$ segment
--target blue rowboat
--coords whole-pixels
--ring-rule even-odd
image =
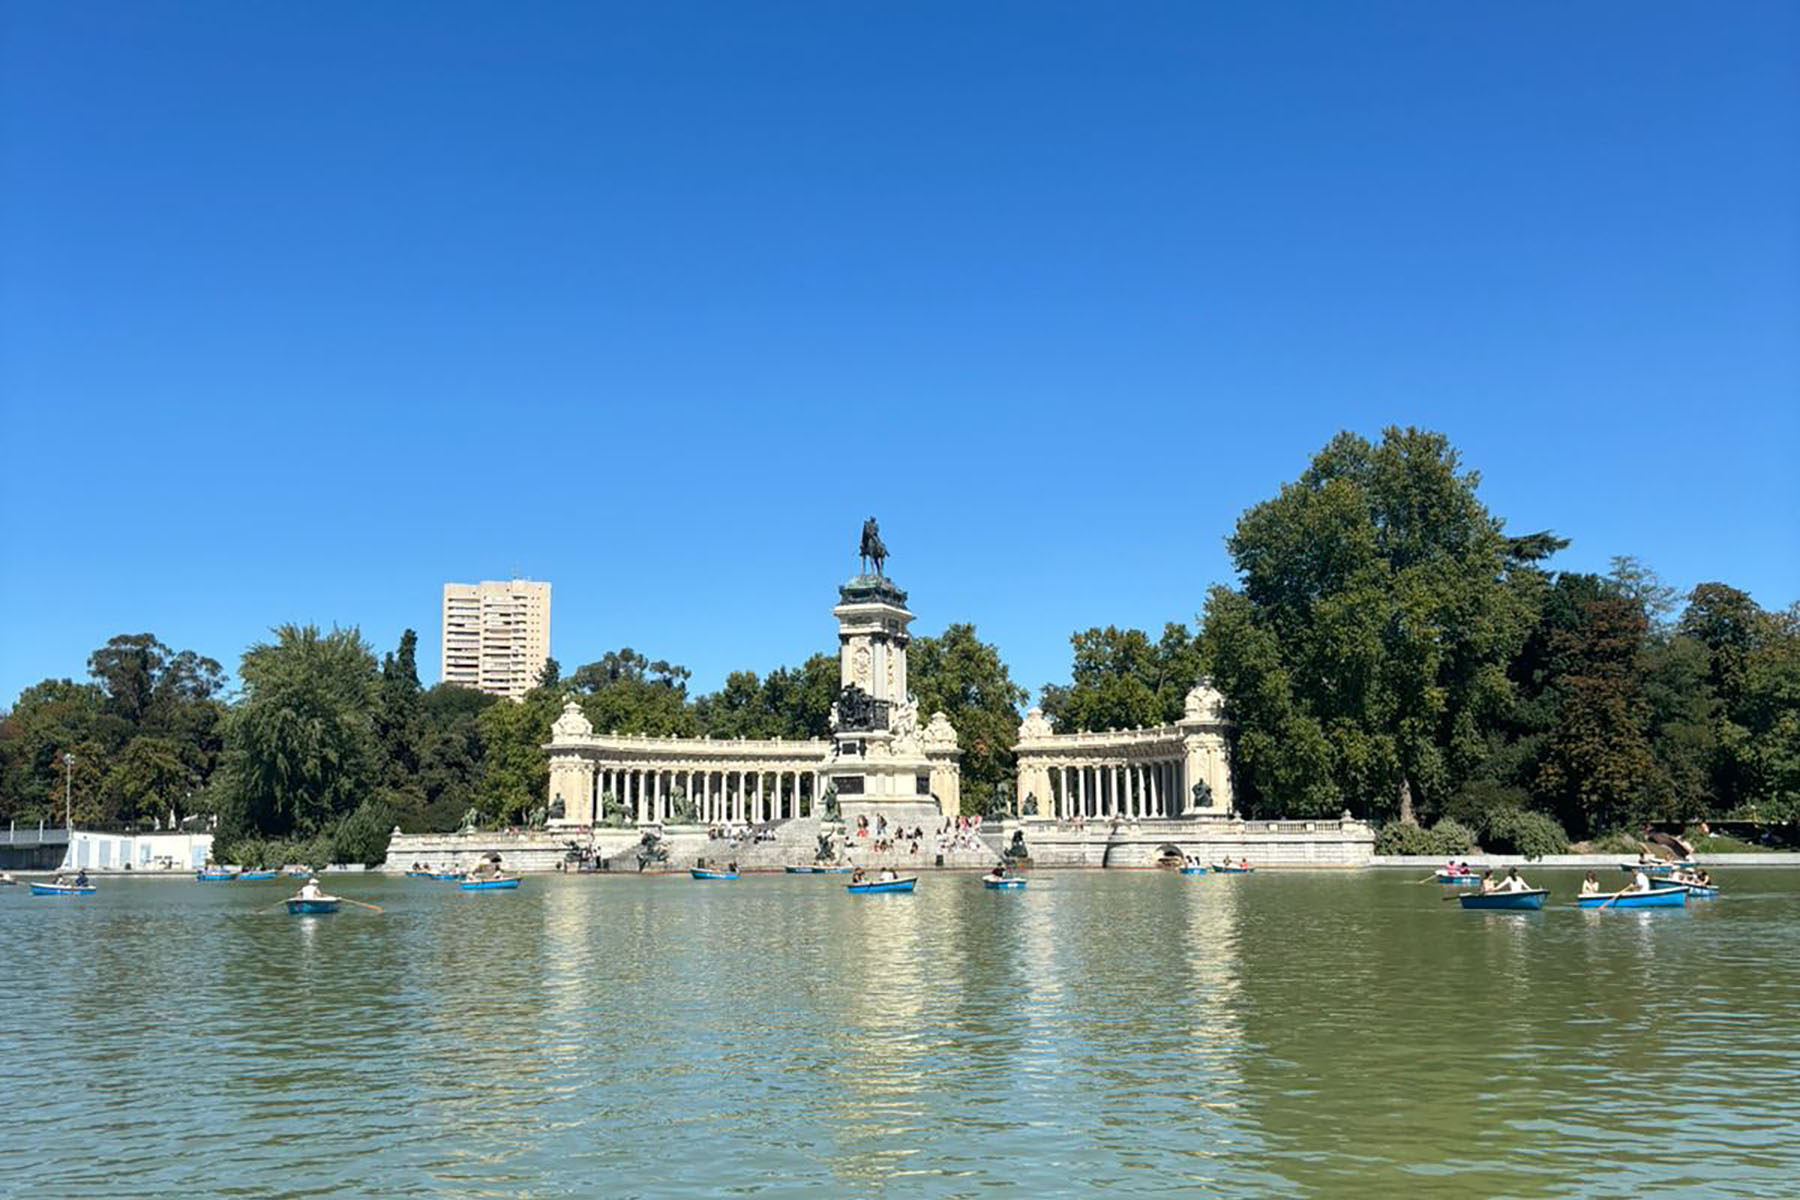
[[[1001,878],[983,877],[983,883],[985,888],[997,890],[1024,889],[1027,885],[1027,880],[1019,877],[1009,877]]]
[[[492,879],[467,879],[459,884],[460,890],[506,890],[517,889],[521,881],[516,877],[507,877]]]
[[[1438,883],[1448,885],[1467,886],[1479,883],[1479,875],[1467,872],[1461,873],[1454,873],[1438,872],[1435,878]]]
[[[1225,874],[1254,873],[1255,867],[1248,867],[1214,864],[1211,869],[1216,873]]]
[[[708,880],[717,881],[734,880],[738,878],[738,873],[730,871],[716,870],[697,868],[691,868],[690,875],[697,880]]]
[[[238,878],[236,874],[226,871],[216,871],[210,872],[202,870],[196,872],[196,879],[201,882],[227,882]]]
[[[1509,892],[1466,893],[1459,896],[1460,906],[1465,909],[1521,911],[1541,910],[1548,893],[1546,889],[1532,889],[1527,891]]]
[[[1645,892],[1624,892],[1609,894],[1593,894],[1580,896],[1577,901],[1578,906],[1584,909],[1598,909],[1604,907],[1608,909],[1657,907],[1685,907],[1688,895],[1686,887],[1664,887]]]
[[[251,881],[270,880],[278,877],[279,872],[272,870],[265,870],[261,871],[251,871],[241,872],[238,877],[242,880]]]
[[[816,873],[829,874],[848,874],[852,873],[854,868],[847,866],[816,867]]]
[[[407,878],[420,878],[429,879],[433,878],[433,872],[427,871],[415,871],[409,870],[404,873]]]
[[[1691,869],[1695,864],[1688,862],[1661,862],[1657,863],[1641,865],[1637,864],[1621,864],[1621,870],[1629,875],[1641,869],[1650,877],[1666,877],[1672,875],[1677,869]]]
[[[336,898],[304,899],[297,898],[286,901],[287,912],[291,915],[317,915],[334,913],[339,910],[340,900]]]
[[[1204,866],[1189,865],[1178,868],[1180,874],[1187,875],[1203,875],[1208,872],[1208,868]]]
[[[82,886],[36,883],[30,884],[30,894],[34,896],[56,897],[63,896],[70,897],[92,895],[98,890],[94,885]]]
[[[807,874],[818,873],[818,868],[811,866],[794,866],[790,865],[785,867],[786,873],[793,874]]]
[[[431,878],[438,881],[454,881],[464,879],[464,873],[460,872],[437,872],[431,874]]]
[[[1709,899],[1716,898],[1719,893],[1718,885],[1711,885],[1694,883],[1677,880],[1671,880],[1668,886],[1681,887],[1686,889],[1690,899]]]
[[[853,883],[846,886],[848,893],[856,894],[912,893],[917,883],[917,876],[887,881],[874,881],[863,883]]]

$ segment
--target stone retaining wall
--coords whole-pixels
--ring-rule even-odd
[[[1226,819],[1176,820],[1089,824],[1078,828],[1069,823],[1028,820],[1006,824],[1003,835],[1010,842],[1013,829],[1023,829],[1032,863],[1040,867],[1153,867],[1168,846],[1208,862],[1246,858],[1255,866],[1290,867],[1362,867],[1372,859],[1373,831],[1357,821],[1297,821],[1249,822]]]

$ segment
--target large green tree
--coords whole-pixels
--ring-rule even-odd
[[[943,711],[957,731],[961,758],[962,811],[971,814],[994,811],[997,788],[1016,773],[1015,749],[1020,718],[1019,706],[1028,698],[1028,691],[1014,683],[996,645],[980,641],[973,624],[952,624],[939,636],[914,638],[907,655],[911,690],[918,703],[921,721],[928,721],[934,712]]]
[[[354,627],[322,633],[317,627],[290,625],[275,628],[273,641],[254,644],[241,659],[242,700],[227,722],[226,741],[230,778],[221,819],[223,841],[251,834],[280,837],[312,833],[351,813],[376,782],[381,758],[373,724],[381,680],[373,653]]]
[[[1072,635],[1073,660],[1070,685],[1045,685],[1041,708],[1060,731],[1094,731],[1152,726],[1180,719],[1186,695],[1203,674],[1199,640],[1183,624],[1167,623],[1160,639],[1154,642],[1142,630],[1093,627]]]
[[[1412,820],[1416,802],[1442,802],[1490,752],[1484,726],[1504,713],[1512,697],[1505,668],[1531,627],[1534,613],[1525,590],[1508,576],[1562,544],[1547,534],[1510,540],[1476,496],[1479,480],[1440,433],[1390,427],[1378,444],[1345,432],[1329,442],[1299,479],[1245,513],[1228,542],[1242,587],[1214,589],[1208,600],[1201,647],[1237,725],[1235,757],[1244,804],[1253,810],[1316,814],[1342,807]]]

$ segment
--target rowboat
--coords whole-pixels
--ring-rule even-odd
[[[201,870],[196,872],[196,879],[201,882],[226,882],[234,880],[238,877],[235,873],[227,871],[211,871]]]
[[[697,880],[710,880],[714,881],[737,880],[738,872],[697,868],[691,868],[690,875]]]
[[[827,874],[849,874],[853,872],[854,868],[849,866],[822,866],[815,869],[816,873]]]
[[[1211,869],[1216,873],[1225,874],[1254,873],[1255,868],[1246,866],[1235,866],[1227,864],[1214,864]]]
[[[1577,901],[1578,906],[1585,909],[1611,908],[1685,907],[1689,891],[1684,887],[1676,886],[1653,889],[1647,892],[1621,892],[1609,894],[1599,893],[1580,896]]]
[[[463,890],[506,890],[517,889],[521,883],[518,877],[503,877],[491,879],[465,879],[458,886]]]
[[[1702,884],[1676,880],[1670,880],[1668,886],[1685,888],[1691,899],[1709,899],[1716,898],[1719,894],[1719,887],[1715,884]]]
[[[1440,884],[1459,886],[1465,886],[1479,882],[1479,876],[1471,872],[1451,873],[1439,871],[1434,878]]]
[[[854,883],[846,885],[848,892],[852,894],[909,893],[913,891],[917,883],[917,876],[886,881],[873,881],[862,883]]]
[[[1187,875],[1203,875],[1207,873],[1209,869],[1205,866],[1195,865],[1186,865],[1178,868],[1180,874]]]
[[[334,897],[313,899],[303,899],[297,898],[286,900],[286,907],[289,915],[316,915],[334,913],[338,911],[341,901]]]
[[[241,872],[237,877],[242,880],[249,881],[271,880],[278,877],[279,872],[271,870]]]
[[[434,876],[433,872],[425,870],[409,870],[405,872],[405,876],[409,878],[419,878],[430,879]]]
[[[452,881],[464,879],[464,872],[433,872],[430,877],[435,880],[440,881]]]
[[[96,894],[97,888],[93,885],[82,886],[32,882],[30,886],[31,895],[51,897],[58,896],[83,896]]]
[[[1027,885],[1027,880],[1021,877],[1013,876],[996,878],[984,876],[983,881],[984,887],[997,890],[1006,889],[1024,889]]]
[[[1541,909],[1548,894],[1546,889],[1533,889],[1523,891],[1509,892],[1503,891],[1466,893],[1459,896],[1460,906],[1465,909],[1492,910],[1532,911]]]
[[[785,872],[791,874],[807,874],[818,873],[819,869],[813,866],[794,866],[790,865],[785,867]]]

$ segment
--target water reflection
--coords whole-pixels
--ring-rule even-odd
[[[551,878],[485,896],[412,880],[349,880],[337,889],[388,909],[305,920],[254,911],[281,894],[155,881],[110,884],[90,907],[0,897],[0,1035],[20,1067],[19,1104],[0,1127],[0,1156],[43,1195],[710,1195],[722,1192],[919,1196],[1078,1193],[1385,1196],[1440,1186],[1478,1195],[1780,1194],[1800,1162],[1789,1135],[1800,1114],[1800,886],[1787,874],[1756,875],[1711,909],[1592,913],[1566,907],[1580,876],[1546,872],[1553,905],[1541,914],[1465,913],[1405,879],[1376,874],[1216,877],[1080,872],[1036,875],[1023,893],[988,892],[969,876],[926,875],[916,896],[849,898],[836,878],[758,878],[710,888],[683,879]],[[226,1158],[170,1150],[200,1144],[225,1148]]]

